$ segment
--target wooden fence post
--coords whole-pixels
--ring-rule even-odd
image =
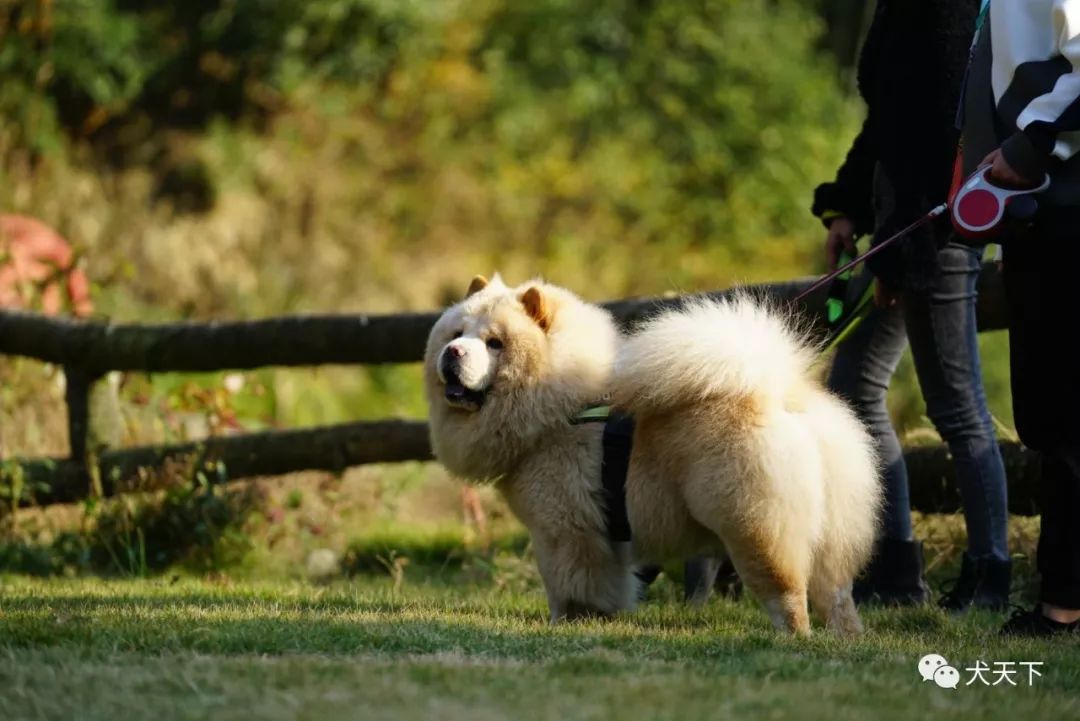
[[[81,467],[91,496],[101,497],[102,492],[97,467],[96,454],[90,454],[88,442],[90,417],[90,394],[97,377],[80,366],[65,365],[63,369],[65,377],[65,400],[68,417],[69,449],[70,459]]]
[[[71,460],[81,463],[85,461],[89,428],[89,397],[94,380],[84,369],[74,366],[64,366],[65,384],[65,399],[68,417],[69,451]]]

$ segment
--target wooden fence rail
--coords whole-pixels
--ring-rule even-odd
[[[206,371],[281,366],[407,363],[421,361],[427,335],[439,313],[301,316],[250,321],[143,325],[57,319],[24,312],[0,311],[0,354],[26,356],[65,367],[71,455],[67,458],[18,460],[4,475],[16,479],[21,502],[45,504],[78,500],[89,494],[91,469],[95,470],[104,495],[148,488],[155,476],[147,471],[183,461],[199,468],[226,470],[211,476],[233,479],[306,470],[339,470],[366,463],[431,459],[425,422],[394,420],[213,438],[197,443],[103,451],[98,458],[87,457],[88,396],[94,381],[112,370],[153,372]],[[922,510],[954,510],[958,505],[944,448],[909,450],[913,505]],[[1036,507],[1030,492],[1036,460],[1017,445],[1005,445],[1010,472],[1011,507],[1015,513],[1033,513]],[[979,327],[981,331],[1005,327],[1002,284],[997,269],[988,263],[980,276]],[[659,298],[627,299],[604,304],[621,323],[630,324],[663,308],[685,302],[692,295]],[[806,280],[753,286],[749,289],[777,299],[791,299],[811,282]],[[818,319],[823,309],[824,291],[806,300],[803,310]],[[719,291],[709,296],[722,296],[731,291]]]
[[[214,437],[198,442],[106,450],[96,460],[102,495],[108,497],[127,492],[155,490],[174,481],[169,468],[179,469],[182,475],[198,471],[214,482],[308,470],[342,471],[349,467],[373,463],[432,460],[426,422],[411,420],[387,420],[344,424],[295,430],[279,430],[231,436]],[[77,501],[87,496],[87,471],[83,462],[70,459],[33,459],[20,463],[24,502],[44,505]]]
[[[383,364],[420,362],[427,336],[439,313],[379,315],[326,315],[296,316],[249,321],[144,325],[72,320],[16,311],[0,311],[0,354],[26,356],[67,367],[76,367],[92,378],[112,370],[158,372],[236,370],[272,366],[311,366],[329,364]],[[981,330],[1004,328],[1001,280],[995,268],[987,264],[980,278],[979,318]],[[623,325],[694,296],[625,299],[604,304]],[[810,283],[804,280],[748,286],[752,290],[780,299],[790,299]],[[822,310],[824,291],[809,298],[804,309],[816,317]],[[719,291],[708,295],[719,297],[732,291]]]
[[[156,490],[197,471],[213,482],[309,470],[339,472],[349,467],[378,462],[423,461],[432,460],[427,425],[424,421],[395,420],[355,423],[299,430],[277,431],[208,439],[202,442],[106,451],[96,461],[104,498],[123,493]],[[961,509],[953,466],[943,445],[910,449],[904,454],[909,471],[912,508],[929,512],[952,512]],[[43,460],[22,461],[21,503],[44,505],[78,501],[87,496],[87,472],[83,463],[68,459]],[[1039,513],[1036,495],[1039,457],[1016,443],[1001,444],[1008,473],[1010,511],[1015,514],[1032,515]]]

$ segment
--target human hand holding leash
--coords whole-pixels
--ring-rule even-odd
[[[841,254],[845,251],[852,257],[856,256],[855,233],[854,221],[845,216],[838,216],[829,223],[825,245],[827,264],[829,271],[834,270],[838,267]]]
[[[1006,159],[1000,148],[998,148],[987,155],[981,162],[979,166],[991,166],[989,178],[996,186],[1011,189],[1028,189],[1038,187],[1042,181],[1042,178],[1032,179],[1022,175],[1012,168]]]
[[[827,266],[830,271],[834,271],[839,267],[841,256],[848,260],[856,257],[857,253],[854,222],[846,216],[838,216],[829,224],[825,245]],[[883,308],[893,307],[899,302],[900,292],[884,283],[879,279],[875,279],[874,300],[876,305]]]

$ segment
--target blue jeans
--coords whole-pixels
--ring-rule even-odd
[[[899,441],[891,423],[886,403],[888,385],[909,340],[917,374],[929,416],[952,453],[968,534],[968,554],[975,558],[1008,559],[1007,536],[1008,507],[1005,471],[983,390],[976,324],[976,284],[981,264],[982,250],[951,243],[939,252],[940,276],[932,289],[924,294],[905,293],[902,303],[887,309],[875,307],[838,349],[827,384],[831,389],[848,399],[875,439],[884,469],[885,504],[881,534],[888,539],[908,540],[912,539],[908,478]]]

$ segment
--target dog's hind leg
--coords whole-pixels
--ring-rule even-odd
[[[860,634],[863,630],[862,624],[852,596],[851,582],[838,582],[832,574],[824,572],[820,562],[815,564],[815,568],[810,581],[809,590],[810,601],[815,615],[832,630],[842,635],[851,636]]]
[[[807,595],[805,589],[775,589],[779,592],[770,598],[764,598],[764,604],[775,629],[801,636],[809,635],[810,629],[807,605]]]
[[[729,542],[725,539],[732,562],[744,584],[764,605],[775,628],[797,635],[806,635],[810,633],[807,599],[807,586],[806,575],[792,559],[781,558],[769,549],[755,544]]]
[[[778,521],[785,519],[769,515],[766,509],[752,506],[749,513],[734,517],[730,508],[722,510],[717,503],[708,508],[706,496],[702,503],[688,504],[701,510],[695,515],[700,524],[712,531],[720,541],[744,586],[765,606],[776,629],[799,635],[808,634],[810,630],[807,600],[807,583],[812,560],[809,544],[803,542],[804,534],[792,532],[790,525]]]

